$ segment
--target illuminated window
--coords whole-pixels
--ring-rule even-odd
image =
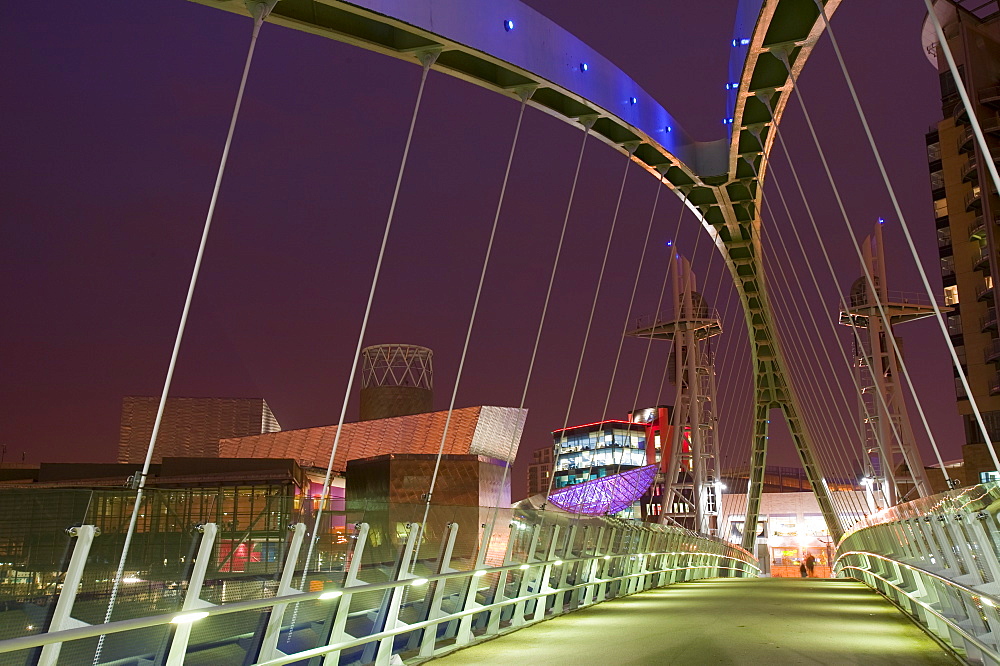
[[[993,471],[980,472],[980,483],[986,483],[996,481],[1000,481],[1000,472]]]
[[[934,201],[934,206],[935,218],[939,218],[946,217],[948,214],[947,200],[944,198]]]
[[[959,296],[957,286],[950,286],[944,288],[944,299],[946,305],[953,305],[959,303]]]

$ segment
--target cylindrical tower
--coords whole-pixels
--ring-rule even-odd
[[[401,344],[385,344],[366,347],[362,351],[362,358],[360,402],[360,420],[364,421],[429,412],[433,409],[433,383],[432,350],[421,346]]]

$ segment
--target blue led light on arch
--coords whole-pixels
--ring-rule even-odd
[[[505,31],[509,32],[514,30],[515,25],[514,21],[510,19],[506,19],[503,24]]]
[[[580,71],[583,72],[587,72],[589,69],[589,64],[585,62],[581,62],[579,66]]]
[[[672,126],[666,126],[664,129],[664,131],[668,133],[672,132]]]
[[[629,100],[629,104],[633,105],[637,104],[637,100],[638,101],[636,97],[630,97]]]

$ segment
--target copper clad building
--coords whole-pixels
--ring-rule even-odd
[[[167,400],[152,463],[160,463],[164,457],[220,457],[219,439],[279,431],[280,427],[266,402],[260,398],[199,398],[178,397]],[[118,463],[142,463],[146,455],[160,398],[145,396],[128,396],[123,399],[118,454]]]
[[[344,424],[332,468],[337,473],[346,472],[348,460],[373,457],[387,453],[406,454],[438,454],[448,415],[447,411],[434,412]],[[516,454],[527,410],[509,407],[478,406],[453,410],[442,452],[447,455],[479,455],[512,463]],[[337,432],[337,425],[299,429],[224,439],[219,442],[219,455],[224,457],[287,458],[296,460],[306,466],[326,466]]]

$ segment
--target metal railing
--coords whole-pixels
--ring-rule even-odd
[[[978,162],[974,157],[966,160],[963,164],[960,171],[961,177],[963,181],[976,179],[976,172],[978,168]]]
[[[305,567],[307,525],[299,522],[291,527],[277,574],[250,594],[220,595],[214,577],[219,576],[220,528],[214,522],[200,526],[189,551],[194,560],[175,602],[150,604],[147,615],[129,610],[125,619],[89,624],[78,617],[91,601],[78,594],[101,531],[90,524],[71,529],[72,555],[43,630],[0,641],[0,660],[21,658],[49,666],[59,663],[91,663],[99,636],[104,638],[104,666],[124,666],[149,662],[180,666],[190,656],[226,663],[275,665],[297,662],[336,664],[341,655],[353,663],[388,665],[395,658],[428,658],[599,602],[669,584],[709,577],[746,577],[760,574],[754,557],[732,544],[677,528],[609,518],[590,518],[530,509],[501,510],[495,534],[484,536],[493,509],[472,507],[434,507],[440,520],[447,509],[472,509],[476,517],[444,523],[434,539],[419,523],[394,521],[417,507],[406,505],[383,511],[370,505],[348,538],[348,551],[340,567]],[[229,586],[257,582],[228,579]],[[394,548],[386,548],[386,540],[399,542]]]
[[[931,306],[931,301],[926,293],[919,292],[888,291],[885,296],[885,304],[891,304],[908,305]],[[850,307],[861,307],[869,304],[869,296],[867,290],[856,293],[849,294]]]
[[[974,137],[974,134],[970,127],[965,127],[960,134],[957,140],[956,145],[957,150],[960,154],[972,149]]]
[[[999,358],[1000,358],[1000,338],[993,338],[990,342],[984,349],[984,363],[989,363]]]
[[[989,253],[989,249],[987,245],[982,245],[973,256],[973,270],[976,270],[985,266],[988,266],[990,257]]]
[[[1000,485],[994,482],[948,492],[885,509],[860,521],[839,541],[834,568],[835,576],[856,578],[886,597],[933,635],[971,663],[1000,664],[1000,524],[996,518],[1000,507]]]
[[[966,211],[970,211],[975,208],[980,208],[982,205],[981,196],[981,192],[978,188],[968,193],[964,196],[964,203]]]
[[[676,319],[673,312],[665,310],[661,312],[641,315],[636,318],[635,325],[636,329],[652,328],[661,324],[672,322]],[[714,320],[719,321],[720,316],[718,311],[707,306],[695,306],[692,310],[690,316],[686,316],[682,319]]]
[[[997,313],[995,308],[988,308],[986,313],[980,317],[980,327],[981,333],[991,329],[997,328]]]

